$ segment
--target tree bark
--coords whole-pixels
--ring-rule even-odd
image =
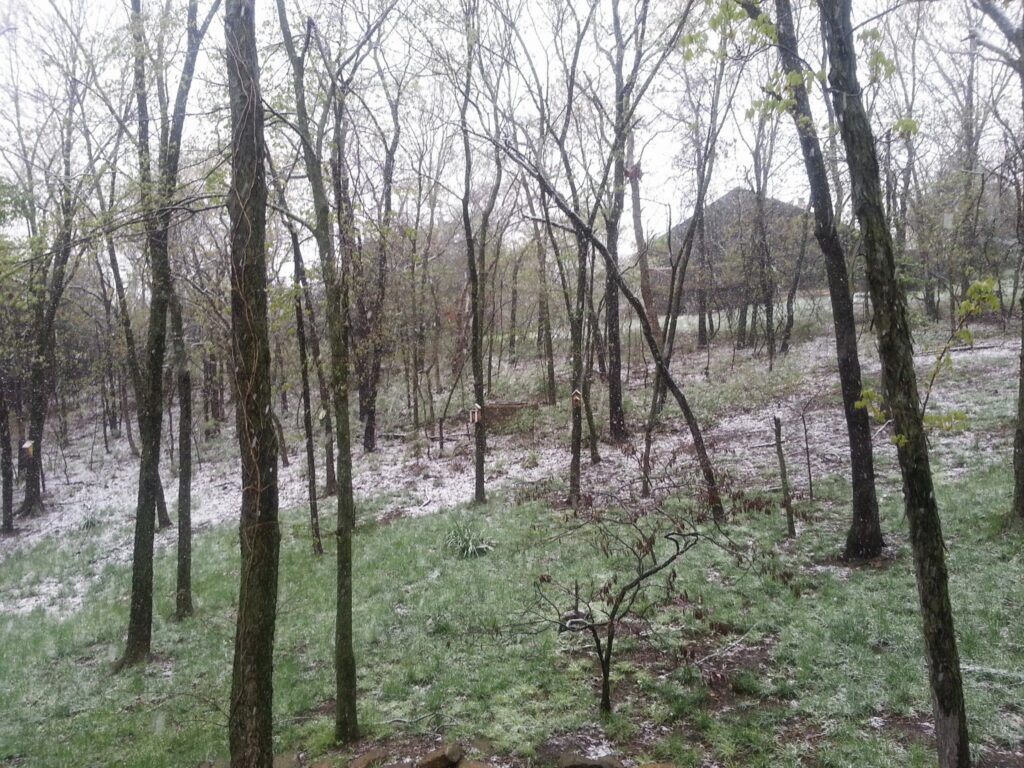
[[[320,529],[316,479],[316,464],[308,358],[305,319],[302,305],[303,287],[299,276],[304,274],[304,267],[301,255],[301,247],[297,231],[293,222],[286,216],[282,219],[288,233],[293,256],[293,284],[297,342],[300,362],[301,396],[306,455],[308,494],[313,552],[318,556],[323,554],[323,549]],[[283,186],[278,184],[278,200],[284,209],[286,203]],[[331,434],[331,443],[333,446],[333,428]],[[333,460],[333,448],[330,453]]]
[[[555,376],[551,318],[548,285],[548,272],[547,255],[538,214],[529,186],[524,184],[524,189],[530,214],[534,221],[533,229],[538,263],[538,340],[545,362],[545,392],[547,404],[554,406],[557,401],[557,393]]]
[[[296,111],[296,129],[301,143],[304,163],[313,199],[314,219],[312,230],[317,246],[326,292],[326,318],[331,356],[330,375],[330,392],[336,439],[335,469],[336,473],[338,521],[336,532],[337,552],[335,647],[335,673],[336,691],[335,738],[342,742],[353,742],[359,734],[356,705],[356,670],[352,634],[352,536],[355,518],[355,507],[352,483],[351,436],[349,417],[349,304],[347,274],[355,249],[351,227],[339,225],[339,247],[344,268],[338,269],[331,227],[330,208],[321,160],[311,132],[304,78],[304,56],[297,51],[291,32],[284,0],[277,0],[278,16],[285,48],[291,65]],[[338,211],[339,219],[347,213]],[[312,307],[307,299],[307,312]]]
[[[640,279],[640,292],[648,317],[648,321],[657,338],[662,338],[662,332],[655,303],[648,256],[648,248],[642,225],[642,207],[640,191],[641,168],[640,163],[635,157],[635,138],[631,130],[626,145],[626,162],[629,167],[629,181],[631,193],[632,219]]]
[[[177,557],[176,618],[180,620],[193,614],[191,567],[192,535],[191,524],[192,456],[192,381],[184,339],[184,332],[179,297],[174,293],[171,304],[172,343],[174,349],[179,407],[178,449],[179,453],[177,518],[178,524]]]
[[[119,668],[145,661],[150,653],[152,627],[154,520],[158,498],[163,496],[159,473],[163,396],[163,368],[165,355],[167,317],[172,294],[172,281],[169,260],[169,235],[172,211],[170,204],[177,185],[181,143],[188,98],[200,45],[219,3],[215,0],[202,24],[198,24],[198,0],[190,0],[187,12],[187,48],[170,124],[163,124],[160,134],[160,164],[158,178],[153,181],[150,162],[148,97],[145,67],[146,55],[141,0],[132,0],[132,35],[135,48],[134,85],[137,107],[139,169],[142,207],[146,221],[146,244],[152,272],[149,322],[146,347],[147,359],[143,385],[137,392],[138,397],[140,441],[142,445],[133,554],[131,605],[125,653],[117,664]]]
[[[892,237],[886,222],[875,143],[869,119],[863,105],[857,75],[851,18],[851,0],[819,0],[830,64],[829,81],[850,171],[854,207],[861,231],[886,395],[891,409],[904,488],[905,507],[915,565],[931,691],[940,768],[967,768],[971,762],[961,673],[949,593],[943,541],[917,387],[905,295],[897,279]]]
[[[320,530],[316,481],[316,462],[311,410],[311,402],[309,380],[308,361],[301,296],[297,290],[294,301],[298,344],[300,360],[301,392],[307,464],[308,496],[313,550],[317,556],[324,554]],[[297,246],[297,238],[293,245]]]
[[[851,458],[852,518],[843,556],[848,559],[863,559],[879,556],[884,545],[879,517],[874,474],[870,424],[867,411],[855,405],[863,396],[854,309],[843,247],[835,222],[833,201],[824,157],[815,127],[807,90],[803,80],[804,70],[798,47],[790,0],[776,0],[776,27],[779,39],[778,51],[783,70],[789,75],[794,75],[791,94],[794,104],[791,112],[798,135],[810,188],[815,224],[815,237],[824,255],[836,339],[837,361]],[[744,3],[747,13],[760,14],[759,7]]]
[[[232,323],[232,345],[237,434],[242,466],[242,494],[240,518],[241,573],[229,717],[229,743],[232,768],[270,768],[273,762],[273,658],[280,537],[278,514],[277,441],[273,423],[265,243],[267,189],[264,171],[265,149],[256,44],[254,0],[227,0],[225,12],[226,57],[232,124],[231,162],[232,178],[229,193]]]
[[[607,365],[609,424],[609,437],[616,442],[624,441],[628,435],[624,416],[621,364],[621,336],[618,288],[612,275],[607,273],[605,279],[605,326],[608,360]],[[617,265],[620,225],[624,204],[625,181],[624,172],[624,155],[621,147],[612,150],[617,153],[613,162],[612,205],[606,220],[607,245],[611,257]],[[617,111],[623,110],[621,95],[617,100]],[[617,76],[621,81],[621,66]]]
[[[461,208],[467,259],[468,288],[470,299],[470,353],[475,406],[481,415],[474,423],[474,499],[476,503],[486,503],[485,480],[486,424],[484,405],[485,390],[483,364],[483,309],[484,295],[482,275],[486,273],[483,267],[486,244],[483,233],[475,233],[470,210],[473,170],[468,113],[471,96],[473,61],[476,54],[473,32],[467,27],[466,57],[465,71],[460,109],[460,124],[464,155],[464,184]],[[500,163],[488,207],[492,208],[500,181]],[[486,218],[490,211],[485,211],[480,230],[486,230]],[[475,23],[475,19],[467,19],[467,25]]]
[[[49,400],[53,387],[53,351],[55,347],[54,330],[58,310],[64,293],[68,263],[72,255],[72,241],[75,207],[72,179],[71,160],[73,148],[72,117],[78,103],[77,80],[68,83],[67,113],[63,117],[61,148],[62,175],[59,188],[61,214],[53,246],[53,253],[48,270],[41,270],[41,284],[32,285],[34,307],[31,340],[29,414],[28,438],[31,443],[31,451],[25,473],[25,494],[19,511],[21,515],[34,515],[43,512],[43,497],[42,448]]]
[[[786,356],[790,347],[790,340],[795,321],[795,300],[798,289],[807,252],[809,221],[809,210],[801,219],[801,242],[792,280],[786,297],[786,318],[780,343],[780,353]]]
[[[13,456],[9,424],[9,410],[6,392],[7,383],[2,372],[0,372],[0,482],[2,482],[2,515],[0,515],[0,532],[11,535],[14,531],[13,486],[14,482],[13,471]]]
[[[1020,301],[1021,327],[1021,339],[1020,368],[1018,386],[1018,392],[1017,413],[1014,438],[1013,464],[1014,470],[1014,482],[1013,515],[1019,521],[1024,522],[1024,294]]]

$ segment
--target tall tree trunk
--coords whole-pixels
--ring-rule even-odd
[[[337,495],[337,483],[335,449],[334,418],[332,411],[332,399],[327,377],[324,372],[323,360],[317,327],[315,310],[312,301],[313,297],[301,255],[298,253],[296,265],[296,278],[302,287],[306,314],[308,322],[305,327],[310,353],[312,354],[323,415],[322,419],[324,436],[325,470],[325,489],[328,496]]]
[[[795,321],[795,299],[799,286],[807,251],[809,226],[809,209],[802,218],[800,249],[794,269],[793,277],[786,297],[786,318],[780,343],[780,351],[782,355],[786,355],[790,347],[790,340]]]
[[[474,232],[470,208],[472,189],[473,169],[468,112],[471,95],[473,63],[476,44],[471,30],[467,26],[466,61],[462,95],[460,107],[460,124],[464,155],[464,184],[461,208],[467,258],[468,289],[470,300],[470,352],[475,405],[481,414],[474,424],[474,500],[478,503],[486,502],[485,483],[486,423],[484,404],[485,386],[483,364],[483,311],[484,295],[482,275],[485,276],[484,261],[486,242]],[[499,181],[495,181],[493,191],[496,195]],[[467,18],[467,25],[476,21]],[[484,229],[487,223],[482,223],[479,228]]]
[[[323,555],[323,549],[320,529],[316,479],[316,464],[308,358],[306,324],[302,305],[303,288],[300,278],[304,273],[300,242],[295,225],[289,218],[283,217],[289,236],[293,257],[293,281],[296,333],[300,364],[301,396],[306,453],[308,494],[313,550],[315,555]],[[283,209],[286,203],[283,187],[278,185],[279,201]],[[333,428],[331,434],[331,442],[333,445]],[[333,448],[330,457],[333,461]]]
[[[25,474],[25,493],[20,511],[23,516],[41,513],[43,506],[42,450],[45,424],[50,395],[53,389],[53,351],[55,347],[54,331],[57,312],[64,293],[67,269],[72,253],[72,240],[75,206],[72,187],[71,157],[73,148],[72,114],[77,107],[77,84],[69,84],[67,113],[63,120],[61,154],[63,175],[59,187],[61,217],[54,242],[49,272],[42,271],[41,283],[32,286],[34,306],[31,340],[31,349],[28,438],[31,443],[29,459]]]
[[[316,481],[316,464],[309,380],[309,370],[301,295],[297,289],[294,298],[298,346],[300,360],[301,392],[307,464],[308,494],[313,552],[318,556],[323,554],[323,549],[320,530]],[[298,246],[297,237],[293,243],[293,249]]]
[[[608,209],[605,214],[606,245],[610,258],[618,269],[620,230],[625,198],[627,137],[632,133],[627,116],[632,110],[631,94],[635,86],[635,69],[630,73],[628,85],[625,68],[626,46],[618,0],[611,4],[611,15],[614,44],[610,55],[615,85],[614,119],[611,152],[611,184]],[[608,356],[607,378],[608,382],[609,436],[614,443],[624,441],[628,436],[624,412],[621,363],[621,332],[618,287],[612,272],[605,272],[605,326]],[[596,435],[592,434],[592,455],[596,456]],[[646,16],[646,5],[641,5],[639,11],[642,16]]]
[[[880,523],[875,485],[870,425],[867,410],[856,406],[863,396],[854,309],[843,247],[835,224],[834,207],[825,160],[817,134],[806,88],[803,83],[803,66],[800,58],[790,0],[776,0],[779,55],[784,71],[791,76],[793,105],[791,113],[798,135],[810,188],[815,224],[815,237],[824,255],[836,340],[837,360],[851,458],[852,518],[843,556],[848,559],[863,559],[879,556],[884,545]],[[760,13],[760,7],[744,4],[749,12]]]
[[[316,240],[326,295],[326,318],[331,355],[330,378],[330,394],[336,432],[337,527],[336,531],[337,551],[335,646],[335,674],[336,690],[335,739],[344,742],[354,741],[359,734],[356,705],[356,672],[352,633],[352,537],[355,519],[355,507],[352,483],[351,440],[349,417],[349,307],[347,273],[355,251],[354,234],[350,225],[351,211],[339,210],[339,246],[343,268],[338,270],[330,217],[330,207],[321,159],[315,151],[304,83],[305,58],[297,51],[291,32],[284,0],[277,0],[277,10],[284,45],[291,65],[296,109],[296,127],[302,145],[303,157],[313,199],[314,215],[313,235]],[[340,137],[336,137],[335,154],[341,153]],[[312,307],[307,295],[307,312]],[[340,163],[340,158],[334,157],[331,162]]]
[[[232,322],[232,348],[237,432],[242,471],[242,494],[240,518],[241,571],[229,718],[229,742],[232,768],[270,768],[273,762],[273,654],[276,613],[280,537],[278,514],[277,441],[271,412],[272,402],[265,243],[267,189],[264,171],[263,109],[260,94],[253,0],[227,0],[225,14],[226,57],[232,122],[232,178],[229,192]]]
[[[551,314],[549,299],[547,253],[533,196],[528,185],[524,185],[529,210],[534,220],[534,236],[537,253],[538,271],[538,340],[545,362],[545,392],[547,404],[554,406],[557,401],[557,393],[555,377]]]
[[[158,497],[163,497],[159,474],[163,397],[163,370],[166,346],[166,324],[173,289],[169,260],[169,235],[172,211],[170,204],[177,186],[178,166],[188,98],[200,45],[220,2],[216,0],[200,26],[197,0],[190,0],[187,11],[187,47],[170,124],[164,123],[160,132],[159,174],[154,182],[150,161],[148,95],[145,69],[146,51],[141,0],[132,0],[132,34],[134,47],[134,87],[137,105],[139,170],[141,201],[146,220],[146,244],[152,272],[149,323],[147,332],[145,381],[140,391],[139,416],[140,440],[142,444],[133,553],[131,605],[125,652],[118,663],[119,668],[145,661],[150,653],[152,627],[154,520]]]
[[[635,134],[631,131],[627,139],[626,150],[626,160],[629,170],[628,176],[631,194],[632,220],[640,279],[640,292],[648,317],[648,321],[657,337],[661,338],[662,334],[655,302],[649,263],[647,242],[644,236],[642,221],[642,207],[640,191],[640,181],[642,174],[639,160],[635,159]]]
[[[576,241],[577,259],[575,304],[570,306],[570,335],[571,345],[572,391],[571,395],[572,407],[571,415],[569,492],[567,503],[574,508],[579,505],[581,498],[581,463],[583,420],[585,362],[584,355],[585,337],[588,253],[588,243],[581,234],[577,234]],[[553,241],[553,234],[549,228],[549,235]]]
[[[769,362],[769,370],[773,370],[775,353],[774,299],[775,293],[774,270],[770,245],[768,240],[765,204],[766,191],[762,188],[757,193],[756,217],[757,239],[757,248],[759,255],[759,278],[761,297],[764,314],[766,344]]]
[[[517,342],[518,300],[519,296],[518,283],[519,270],[522,262],[522,252],[517,252],[514,258],[513,268],[511,277],[509,323],[507,331],[508,343],[508,361],[510,367],[515,368],[517,361]]]
[[[9,424],[9,410],[6,391],[7,385],[4,375],[0,371],[0,482],[2,482],[2,515],[0,515],[0,532],[11,535],[14,531],[13,486],[14,482],[13,471],[13,457]]]
[[[876,150],[870,122],[863,105],[857,76],[851,17],[851,0],[819,0],[828,49],[829,79],[849,167],[855,212],[860,226],[882,369],[882,377],[892,414],[904,488],[905,505],[916,572],[931,690],[940,768],[967,768],[971,762],[961,673],[949,593],[943,541],[917,387],[910,330],[907,319],[906,298],[897,278],[891,233],[886,224]]]
[[[621,340],[620,317],[618,298],[618,288],[612,275],[606,275],[605,286],[605,314],[606,338],[608,354],[607,370],[609,406],[609,437],[616,442],[624,440],[627,436],[623,400],[621,364]],[[612,258],[618,261],[618,244],[619,234],[617,219],[614,223],[608,222],[609,245]],[[616,166],[622,165],[618,160]]]
[[[1020,368],[1018,387],[1018,394],[1017,413],[1014,440],[1013,465],[1014,469],[1014,483],[1013,514],[1020,521],[1024,522],[1024,294],[1020,300],[1021,328],[1021,339]]]
[[[171,302],[172,343],[174,350],[179,406],[179,423],[178,446],[179,455],[177,516],[178,520],[176,610],[176,618],[181,619],[191,616],[193,612],[191,566],[192,537],[191,522],[192,458],[192,381],[184,339],[184,331],[179,297],[174,293]]]

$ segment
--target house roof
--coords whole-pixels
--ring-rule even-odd
[[[722,196],[704,206],[704,215],[706,236],[712,256],[716,245],[720,247],[744,247],[750,240],[757,197],[753,190],[743,187],[734,187]],[[765,201],[766,215],[769,237],[772,241],[781,242],[793,237],[800,237],[801,217],[806,213],[803,208],[768,196]],[[670,233],[673,252],[681,248],[686,231],[690,225],[691,217],[672,228]]]

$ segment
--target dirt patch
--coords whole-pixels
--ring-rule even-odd
[[[916,715],[903,715],[891,713],[883,713],[869,718],[868,725],[872,730],[884,733],[901,743],[917,743],[934,744],[935,736],[934,725],[928,716]]]
[[[977,768],[1024,768],[1024,744],[1018,749],[1013,751],[996,748],[988,748],[982,747],[976,763]]]
[[[333,717],[336,709],[336,699],[331,697],[309,708],[298,713],[294,718],[296,722],[303,723],[323,718],[329,718]]]
[[[574,731],[557,734],[551,737],[538,748],[536,762],[540,765],[555,765],[559,762],[559,758],[566,754],[579,755],[592,760],[616,755],[616,749],[599,725],[594,724]]]
[[[692,642],[684,652],[684,658],[699,671],[702,682],[707,689],[710,709],[720,711],[732,706],[743,696],[757,695],[756,683],[770,666],[775,638],[767,637],[760,642],[746,643],[741,637],[731,642],[724,643],[710,639]]]
[[[870,718],[867,723],[871,729],[882,733],[902,744],[915,743],[925,745],[929,748],[935,748],[935,731],[931,716],[917,714],[905,715],[884,713]],[[979,768],[1024,768],[1024,741],[1013,748],[990,745],[981,745],[977,747],[977,758],[975,765]]]
[[[882,553],[878,557],[859,560],[847,559],[837,555],[813,559],[810,564],[802,567],[803,572],[811,574],[830,573],[840,580],[846,581],[855,571],[874,572],[886,571],[895,565],[900,559],[900,546],[890,541],[883,549]]]

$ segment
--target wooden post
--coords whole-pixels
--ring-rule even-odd
[[[811,467],[811,462],[809,450],[809,443],[808,432],[805,413],[801,413],[801,417],[805,441],[805,454],[809,492],[809,500],[814,501],[813,482]]]
[[[773,419],[776,451],[779,463],[782,491],[782,504],[786,512],[788,537],[794,538],[796,534],[794,514],[790,492],[784,454],[782,446],[781,419],[776,415]]]

